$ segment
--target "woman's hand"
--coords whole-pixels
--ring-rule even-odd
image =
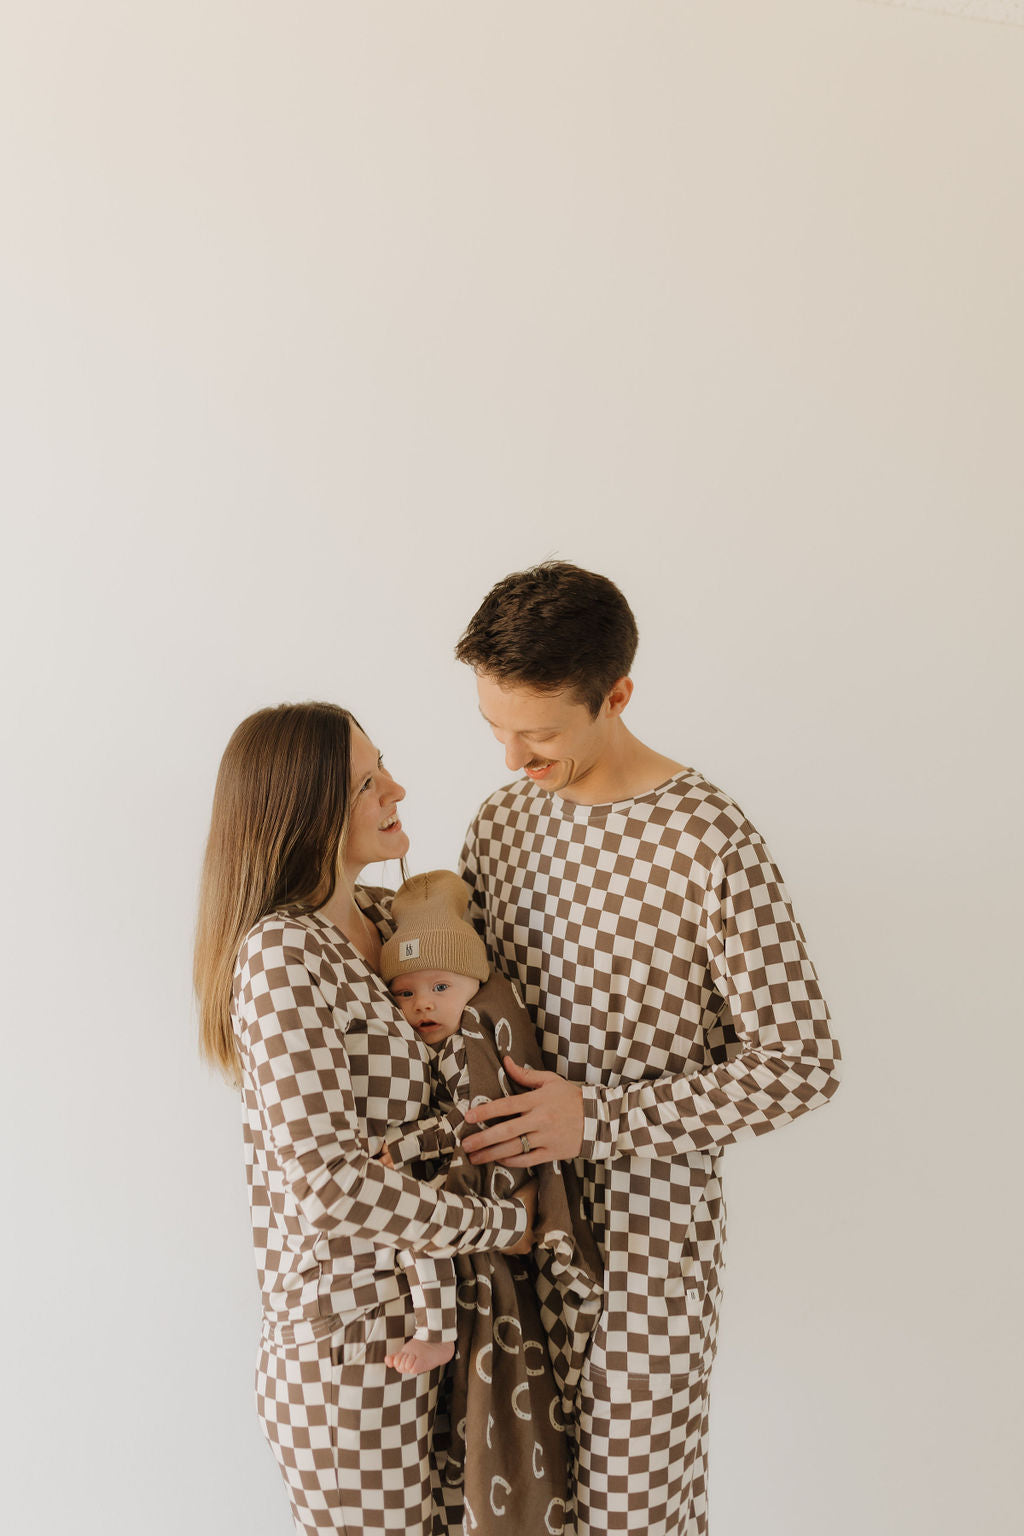
[[[386,1167],[394,1169],[395,1165],[388,1147],[385,1143],[377,1157]]]
[[[529,1254],[535,1243],[534,1224],[537,1212],[538,1182],[536,1178],[532,1178],[514,1193],[513,1198],[525,1205],[527,1210],[527,1230],[514,1246],[502,1248],[500,1251],[508,1255],[517,1256]]]

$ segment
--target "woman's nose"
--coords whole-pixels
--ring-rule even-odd
[[[393,800],[397,803],[406,797],[406,793],[405,788],[396,781],[392,779],[382,799]]]

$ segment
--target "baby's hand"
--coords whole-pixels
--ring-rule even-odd
[[[387,1145],[385,1144],[378,1155],[378,1158],[386,1167],[394,1169],[395,1165]]]

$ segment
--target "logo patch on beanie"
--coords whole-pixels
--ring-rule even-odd
[[[399,957],[400,961],[410,960],[419,957],[419,939],[413,939],[401,940],[399,943]]]

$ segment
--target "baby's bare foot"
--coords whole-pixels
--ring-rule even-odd
[[[445,1364],[452,1358],[456,1347],[453,1342],[434,1343],[418,1339],[414,1336],[398,1351],[393,1354],[385,1356],[385,1364],[392,1368],[405,1373],[417,1373],[428,1372]]]

